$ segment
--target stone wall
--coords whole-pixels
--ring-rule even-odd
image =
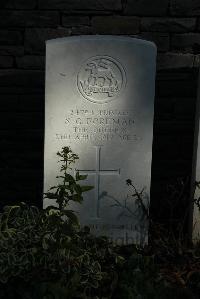
[[[200,6],[198,0],[86,0],[0,0],[0,96],[1,100],[0,111],[0,176],[1,186],[0,191],[1,205],[21,200],[39,205],[42,201],[43,158],[44,114],[44,92],[45,40],[66,36],[88,34],[108,34],[125,35],[141,37],[155,42],[158,48],[154,136],[152,174],[152,211],[156,217],[164,218],[159,209],[163,202],[165,195],[165,190],[168,182],[174,181],[176,177],[186,177],[191,175],[193,138],[198,69],[200,62]]]

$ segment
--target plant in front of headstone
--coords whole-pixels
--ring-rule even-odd
[[[80,175],[78,171],[76,172],[76,176],[74,177],[67,171],[72,169],[71,165],[74,164],[79,157],[71,151],[70,147],[63,147],[61,152],[57,152],[58,157],[60,158],[59,162],[63,162],[61,166],[60,171],[62,175],[56,176],[57,179],[62,180],[56,186],[52,186],[46,194],[45,192],[45,198],[52,199],[56,202],[57,206],[50,206],[46,209],[54,211],[61,216],[66,216],[70,219],[71,223],[78,225],[78,219],[73,211],[68,209],[70,202],[75,202],[82,203],[83,199],[82,193],[93,189],[93,186],[87,186],[85,185],[81,186],[78,182],[86,179],[88,175]]]
[[[13,206],[6,206],[0,216],[0,298],[40,299],[49,298],[60,299],[65,298],[72,299],[79,298],[90,299],[111,296],[117,281],[116,265],[124,261],[117,253],[112,244],[105,238],[92,236],[87,228],[81,229],[76,215],[68,206],[71,201],[82,202],[82,192],[90,190],[92,186],[83,186],[79,185],[79,181],[85,180],[86,176],[80,176],[78,172],[74,177],[66,172],[78,158],[69,148],[63,148],[58,155],[61,159],[62,164],[61,169],[62,176],[57,176],[60,182],[44,195],[50,199],[54,199],[58,206],[50,206],[45,209],[41,210],[23,203]]]
[[[126,197],[124,201],[120,201],[116,198],[112,198],[114,202],[111,206],[112,207],[118,207],[119,209],[118,219],[119,219],[124,216],[133,220],[134,226],[136,231],[137,230],[138,231],[140,236],[139,241],[139,246],[143,247],[145,245],[148,228],[149,216],[149,199],[146,193],[145,192],[145,187],[144,189],[143,187],[141,191],[138,191],[138,190],[130,179],[126,179],[126,184],[131,187],[131,194]]]

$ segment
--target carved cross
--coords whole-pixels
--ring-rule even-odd
[[[96,149],[96,165],[95,169],[90,170],[88,169],[85,170],[81,169],[76,170],[79,171],[80,174],[95,175],[95,218],[100,218],[100,200],[99,196],[100,188],[100,177],[103,175],[119,175],[120,173],[120,169],[108,170],[101,169],[101,146],[94,146]]]

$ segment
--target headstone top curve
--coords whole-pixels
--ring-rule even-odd
[[[71,36],[58,38],[47,40],[46,41],[46,45],[56,43],[66,42],[70,42],[75,41],[73,42],[84,40],[98,40],[110,40],[110,39],[118,41],[134,42],[142,45],[143,44],[147,45],[148,46],[154,47],[157,52],[157,47],[155,43],[154,42],[139,38],[135,37],[124,36],[110,35],[81,35],[79,36]]]

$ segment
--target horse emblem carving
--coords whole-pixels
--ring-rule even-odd
[[[112,64],[107,61],[100,60],[96,62],[95,61],[93,62],[88,63],[86,69],[89,73],[89,75],[87,81],[88,85],[91,86],[103,87],[107,87],[107,89],[104,89],[107,91],[108,95],[109,96],[113,96],[113,88],[109,88],[111,87],[115,87],[115,89],[119,87],[118,86],[119,82],[118,82],[114,73],[112,69]]]
[[[83,96],[92,101],[101,103],[109,100],[109,98],[113,98],[121,89],[123,84],[123,73],[122,69],[112,58],[102,57],[93,57],[87,61],[85,65],[81,69],[78,79],[78,83],[79,89],[83,95]]]

